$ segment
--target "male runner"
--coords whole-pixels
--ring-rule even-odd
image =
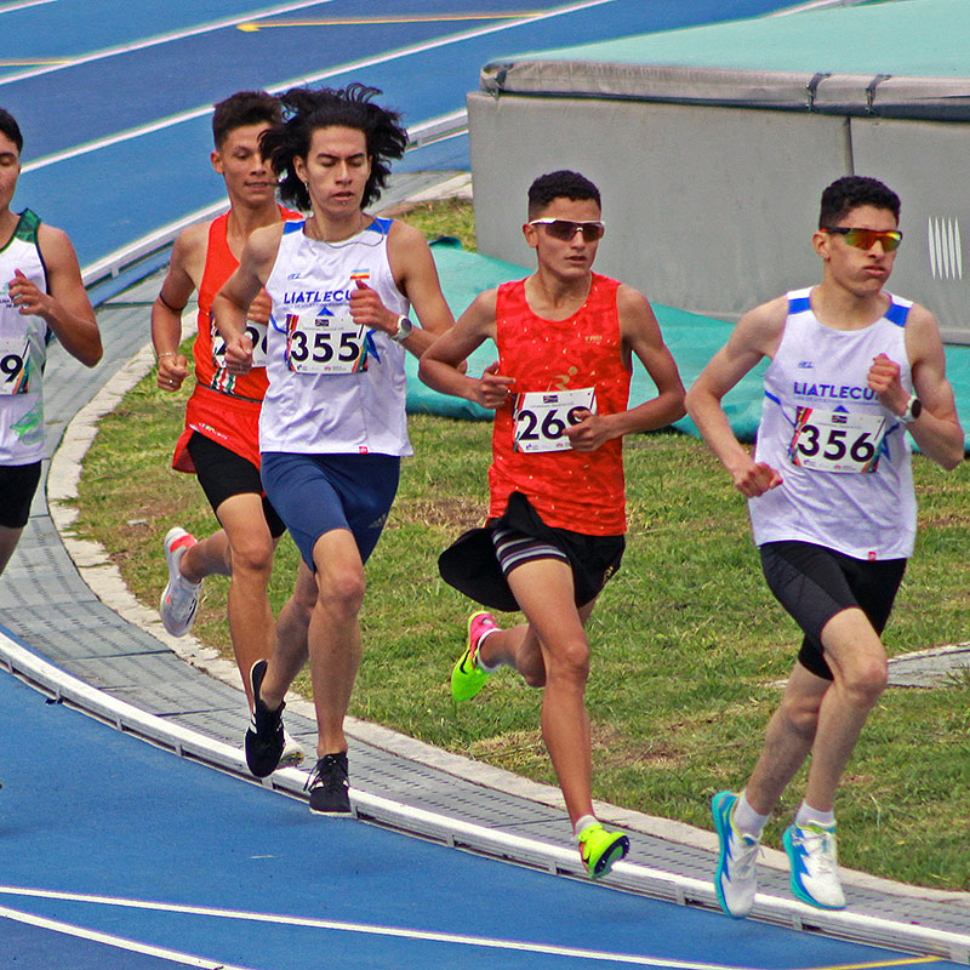
[[[875,179],[852,176],[837,180],[824,190],[814,247],[822,262],[822,284],[784,295],[747,313],[688,394],[688,409],[697,426],[745,496],[768,587],[804,631],[804,640],[779,708],[770,721],[760,758],[743,792],[718,792],[711,804],[721,847],[715,886],[723,909],[736,918],[750,913],[758,884],[755,865],[763,825],[800,765],[812,754],[805,797],[782,841],[791,861],[791,887],[799,900],[833,910],[846,905],[839,879],[834,807],[836,789],[868,715],[887,683],[887,657],[880,638],[914,544],[916,513],[907,429],[925,455],[950,470],[963,459],[964,439],[945,372],[945,358],[935,319],[926,309],[885,291],[900,242],[898,196]],[[735,438],[721,405],[722,397],[764,356],[769,357],[762,419],[753,457]]]
[[[285,526],[263,494],[259,475],[258,416],[267,384],[263,348],[269,312],[269,299],[261,293],[250,308],[248,325],[257,349],[254,369],[246,375],[231,374],[225,364],[225,347],[215,328],[211,313],[212,299],[235,269],[247,238],[255,229],[299,217],[276,203],[276,179],[260,151],[259,136],[281,119],[279,101],[265,92],[237,92],[215,106],[212,124],[215,147],[210,156],[213,167],[224,179],[231,208],[211,222],[191,226],[182,232],[174,245],[170,267],[152,311],[152,338],[158,358],[158,387],[177,392],[188,374],[187,360],[179,351],[182,309],[198,289],[198,330],[193,349],[197,383],[187,404],[185,428],[176,446],[173,468],[195,473],[222,527],[200,543],[179,526],[170,530],[163,541],[170,577],[160,601],[160,615],[170,635],[184,636],[193,624],[205,575],[229,575],[228,620],[234,651],[251,708],[253,703],[249,673],[254,663],[272,653],[274,621],[267,594],[274,551]],[[287,763],[299,763],[303,755],[291,741]]]
[[[603,829],[592,808],[590,727],[584,699],[589,667],[589,647],[584,628],[601,588],[621,563],[626,525],[622,441],[625,434],[663,427],[682,416],[684,389],[647,298],[632,288],[591,271],[602,233],[600,192],[587,178],[566,170],[538,177],[530,189],[525,239],[537,255],[537,271],[526,279],[480,294],[450,333],[438,339],[421,360],[420,377],[433,388],[495,409],[489,531],[474,534],[487,542],[480,556],[462,539],[442,561],[442,576],[487,605],[524,612],[528,623],[501,631],[490,614],[479,611],[468,620],[468,646],[452,672],[452,695],[459,701],[474,697],[492,671],[505,664],[518,670],[530,686],[543,687],[542,734],[558,776],[584,864],[593,879],[604,875],[629,849],[627,836]],[[496,558],[512,596],[495,598],[451,573],[487,561],[497,571]],[[628,410],[631,363],[635,353],[657,386],[656,398]],[[477,379],[462,375],[457,366],[488,337],[496,342],[500,358]]]
[[[96,319],[82,281],[77,256],[66,233],[45,224],[28,208],[16,215],[10,208],[21,170],[22,135],[14,116],[0,108],[0,317],[0,574],[4,570],[27,523],[32,499],[39,482],[45,450],[42,380],[48,345],[56,337],[67,352],[86,366],[94,367],[102,357],[102,345]]]
[[[400,457],[411,453],[405,410],[405,350],[418,354],[452,323],[428,245],[417,230],[402,223],[373,217],[363,209],[377,199],[389,173],[388,161],[402,156],[408,138],[396,114],[373,103],[377,90],[354,84],[340,91],[295,89],[281,96],[288,120],[266,133],[263,144],[281,181],[281,198],[313,212],[307,221],[262,229],[250,236],[239,268],[214,301],[215,318],[227,344],[227,359],[231,373],[248,373],[254,348],[245,328],[246,309],[264,285],[274,303],[267,349],[268,388],[260,419],[263,485],[301,551],[302,561],[295,597],[281,611],[273,657],[251,669],[256,718],[246,740],[248,766],[257,777],[270,774],[279,762],[282,739],[281,715],[285,692],[309,655],[318,727],[318,760],[310,787],[310,808],[317,813],[349,812],[347,744],[342,727],[360,660],[359,614],[365,589],[364,564],[379,539],[397,488]],[[407,318],[410,303],[418,314],[421,329]],[[307,589],[313,594],[312,611],[304,609]]]

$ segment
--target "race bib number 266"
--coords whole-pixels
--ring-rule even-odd
[[[789,446],[789,455],[793,464],[813,470],[834,473],[870,473],[876,471],[888,419],[877,414],[863,414],[821,410],[804,406],[797,410],[794,434]]]
[[[514,429],[514,447],[517,452],[543,452],[571,450],[571,442],[564,433],[566,428],[579,422],[581,413],[584,409],[596,414],[595,388],[582,388],[555,392],[528,392],[517,395],[513,411]]]

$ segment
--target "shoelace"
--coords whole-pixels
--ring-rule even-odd
[[[328,777],[324,778],[325,769],[336,767],[339,763],[334,757],[328,755],[318,761],[304,785],[304,791],[308,791],[318,783],[324,786],[328,792],[339,791],[344,788],[342,774],[331,770],[326,772]]]
[[[735,843],[738,849],[733,857],[733,867],[737,875],[742,878],[747,878],[755,867],[761,846],[759,841],[750,841],[735,829],[734,834],[736,838]]]
[[[806,853],[814,862],[820,875],[824,874],[829,875],[834,874],[837,868],[837,859],[835,837],[834,833],[823,829],[812,828],[799,830],[804,834],[795,836],[795,841],[803,847]]]

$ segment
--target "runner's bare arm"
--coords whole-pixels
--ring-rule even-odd
[[[188,361],[178,350],[181,339],[181,313],[201,281],[201,271],[204,265],[208,231],[207,223],[183,229],[173,247],[169,270],[151,310],[151,333],[158,364],[158,387],[168,391],[178,391],[188,374]]]
[[[86,366],[93,368],[101,358],[103,350],[96,318],[83,284],[76,254],[68,236],[60,230],[41,223],[38,232],[38,247],[47,270],[48,292],[44,293],[19,270],[15,270],[15,278],[8,283],[10,296],[22,315],[37,315],[44,319],[65,350]]]
[[[914,390],[922,405],[922,410],[918,419],[906,427],[923,453],[946,469],[953,469],[963,460],[965,439],[957,414],[952,387],[946,377],[946,359],[936,320],[929,311],[916,304],[911,309],[906,328],[906,346],[910,361]],[[874,359],[869,375],[869,387],[876,391],[883,406],[897,415],[905,414],[910,398],[900,383],[898,364],[883,354]]]
[[[278,254],[284,226],[280,224],[259,229],[252,233],[247,242],[238,267],[213,300],[213,318],[216,326],[226,343],[226,364],[229,371],[236,374],[248,373],[252,366],[252,342],[246,331],[247,311],[253,300],[268,281]]]
[[[454,318],[442,294],[436,267],[429,246],[422,233],[414,227],[396,220],[392,224],[388,239],[388,259],[398,287],[409,301],[420,324],[401,345],[418,358],[431,346],[437,336],[454,326]],[[397,315],[387,311],[391,318],[383,328],[393,333],[397,328]]]
[[[622,284],[617,291],[617,306],[623,351],[626,358],[632,353],[640,359],[657,388],[657,397],[634,408],[608,415],[587,414],[586,418],[565,430],[574,450],[586,452],[594,451],[607,441],[634,432],[651,430],[669,425],[684,415],[684,388],[674,359],[663,340],[660,328],[649,302],[640,292]]]
[[[787,298],[783,297],[756,308],[743,316],[734,329],[728,343],[715,354],[688,392],[686,402],[688,412],[705,440],[732,476],[736,488],[748,497],[756,497],[781,484],[781,473],[764,463],[757,463],[736,438],[721,404],[723,397],[765,356],[774,354],[782,333],[787,313]]]
[[[514,379],[498,374],[498,362],[489,365],[479,378],[468,377],[464,371],[466,358],[487,339],[495,339],[495,328],[497,291],[493,289],[480,294],[462,315],[454,327],[439,336],[421,358],[419,376],[423,382],[436,390],[472,401],[490,409],[501,407],[509,401]]]

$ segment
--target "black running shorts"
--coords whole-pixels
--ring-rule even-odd
[[[218,515],[219,506],[227,499],[240,494],[255,494],[262,497],[264,515],[272,537],[277,538],[286,531],[285,525],[264,493],[259,470],[249,461],[226,447],[195,431],[189,440],[187,448],[194,464],[199,482],[214,512]]]
[[[40,479],[42,463],[38,462],[25,465],[0,465],[0,526],[12,529],[22,529],[28,522],[30,507]]]
[[[832,673],[825,659],[820,633],[830,619],[847,608],[857,607],[863,611],[877,633],[881,634],[887,622],[907,564],[907,559],[871,561],[855,559],[825,547],[799,541],[768,542],[760,547],[763,571],[771,591],[805,634],[798,658],[802,666],[817,676],[831,680]]]

